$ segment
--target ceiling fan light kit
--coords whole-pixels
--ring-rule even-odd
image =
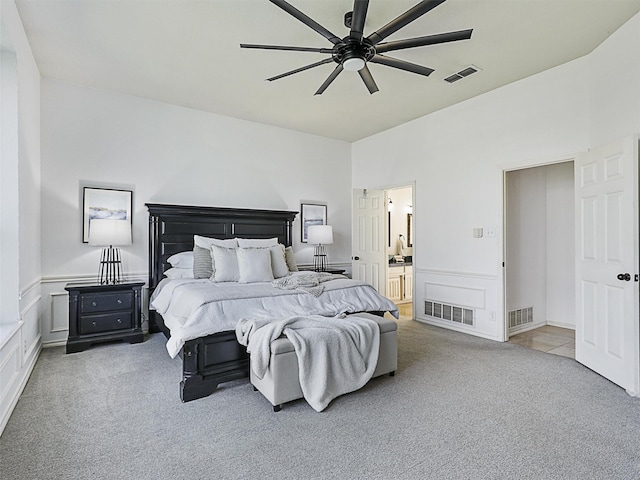
[[[471,39],[472,29],[444,33],[388,42],[383,42],[384,39],[446,1],[447,0],[423,0],[378,30],[366,37],[363,32],[368,8],[369,0],[354,0],[353,10],[344,15],[344,24],[350,31],[348,36],[341,38],[330,31],[284,0],[268,0],[324,37],[333,44],[332,48],[297,47],[293,46],[246,44],[241,44],[240,48],[289,51],[299,51],[330,54],[330,58],[301,67],[267,79],[272,81],[322,65],[333,62],[337,64],[334,70],[315,93],[321,95],[343,70],[357,71],[371,94],[377,92],[378,88],[368,68],[367,63],[374,63],[425,76],[429,76],[434,69],[380,54],[387,52],[423,46],[439,44]]]

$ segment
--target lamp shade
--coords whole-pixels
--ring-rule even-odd
[[[333,235],[332,226],[326,225],[313,225],[308,227],[308,242],[312,244],[322,245],[326,245],[333,244]]]
[[[120,246],[131,245],[132,241],[131,236],[131,224],[129,220],[97,219],[91,219],[89,226],[89,245],[96,246]]]

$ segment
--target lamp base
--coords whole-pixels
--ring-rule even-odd
[[[103,285],[122,283],[122,274],[120,250],[111,246],[102,250],[99,272],[99,282]]]
[[[326,271],[327,267],[327,260],[326,249],[324,245],[320,244],[315,246],[314,253],[314,270],[317,271],[322,272]]]

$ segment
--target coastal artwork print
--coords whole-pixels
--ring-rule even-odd
[[[88,244],[89,236],[90,220],[95,219],[132,220],[132,191],[125,190],[87,187],[83,187],[83,242]]]

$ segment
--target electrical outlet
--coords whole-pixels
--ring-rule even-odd
[[[494,238],[496,235],[496,228],[492,226],[488,226],[490,227],[484,227],[484,237],[490,238]]]

